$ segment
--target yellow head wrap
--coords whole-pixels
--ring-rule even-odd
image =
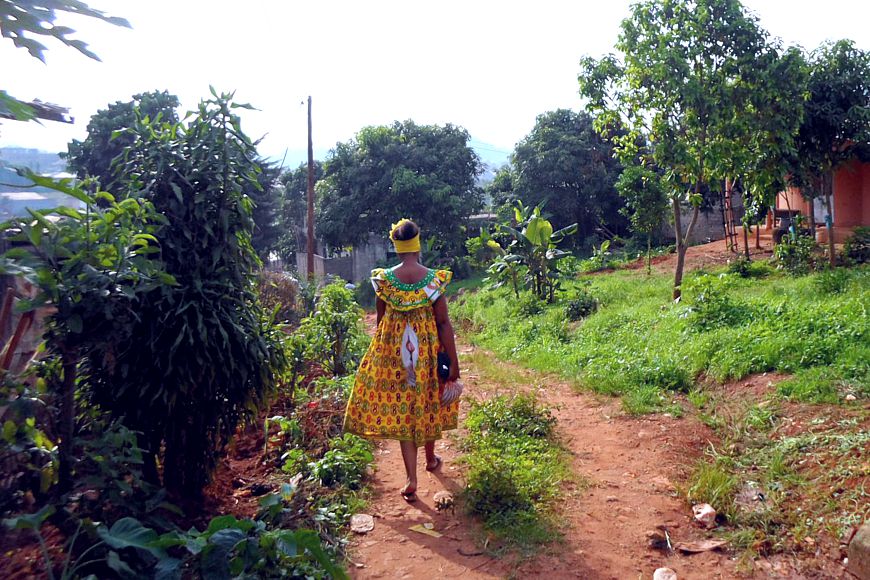
[[[396,240],[394,237],[394,233],[398,228],[411,220],[404,218],[391,226],[390,231],[390,238],[393,243],[397,253],[406,253],[421,252],[420,236],[419,233],[414,237],[408,240]]]

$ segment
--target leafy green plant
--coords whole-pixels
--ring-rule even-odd
[[[593,246],[592,256],[586,259],[581,262],[581,270],[584,272],[597,272],[611,267],[611,263],[612,255],[610,251],[611,241],[606,239],[597,247]]]
[[[744,256],[740,256],[729,262],[728,271],[730,274],[734,274],[742,278],[761,278],[771,274],[774,270],[768,262],[764,261],[753,261],[748,259]]]
[[[373,460],[371,443],[364,439],[351,434],[347,433],[331,442],[332,448],[324,454],[322,458],[310,464],[309,469],[312,477],[323,485],[328,487],[338,485],[353,489],[358,489],[362,483],[367,468]]]
[[[521,294],[518,300],[513,305],[513,310],[519,316],[527,318],[541,313],[544,309],[545,303],[533,293],[527,292]]]
[[[646,237],[647,274],[651,273],[652,235],[655,230],[660,227],[666,217],[669,208],[667,191],[661,175],[646,167],[639,165],[630,165],[625,167],[616,184],[616,189],[626,202],[626,206],[619,211],[629,217],[633,231]]]
[[[780,243],[775,246],[774,255],[777,261],[778,267],[795,276],[805,275],[811,271],[815,264],[815,253],[817,246],[814,240],[808,236],[790,234],[784,237]]]
[[[298,333],[305,338],[306,345],[306,355],[308,359],[320,364],[334,375],[343,376],[355,368],[361,358],[366,346],[366,338],[361,325],[361,311],[354,299],[353,295],[342,282],[338,281],[325,287],[319,295],[315,312],[302,321]]]
[[[297,419],[278,415],[269,417],[264,420],[264,445],[263,454],[265,458],[268,454],[270,444],[280,450],[289,445],[293,445],[299,443],[302,437],[302,430]],[[274,434],[270,431],[272,427],[277,427]]]
[[[541,216],[540,206],[530,210],[519,204],[515,207],[515,218],[520,230],[503,223],[498,226],[498,231],[511,238],[511,242],[502,251],[502,255],[491,267],[491,271],[504,280],[506,273],[513,284],[515,292],[519,297],[517,281],[521,268],[525,275],[525,279],[535,296],[550,303],[554,301],[556,292],[560,287],[561,274],[556,266],[557,262],[568,254],[556,247],[567,237],[577,232],[577,223],[554,232],[552,224]]]
[[[855,264],[864,264],[870,262],[870,227],[866,226],[855,227],[852,234],[845,242],[843,252],[846,259]]]
[[[257,299],[254,273],[260,263],[251,245],[252,204],[244,192],[246,187],[258,187],[254,144],[244,135],[236,109],[249,106],[232,102],[232,95],[212,92],[213,98],[202,102],[183,124],[143,118],[129,130],[134,137],[123,158],[124,194],[147,199],[165,219],[153,236],[159,241],[159,262],[176,282],[142,296],[128,337],[111,345],[111,359],[90,368],[94,400],[114,417],[124,417],[125,423],[143,435],[140,443],[146,451],[145,473],[156,480],[156,456],[162,448],[163,482],[171,491],[196,496],[210,479],[221,451],[240,422],[251,417],[271,394],[284,367],[284,351]]]
[[[728,281],[724,276],[716,277],[708,274],[704,274],[691,279],[687,286],[688,293],[691,299],[692,308],[690,318],[694,326],[701,330],[709,330],[731,324],[739,324],[747,320],[750,314],[749,310],[742,304],[732,299],[727,291]]]
[[[0,228],[14,246],[0,257],[0,272],[24,278],[39,290],[35,299],[21,301],[20,307],[27,312],[49,304],[55,307],[47,322],[46,340],[51,352],[61,358],[63,377],[59,390],[60,482],[65,488],[71,484],[72,466],[71,447],[73,442],[75,409],[75,391],[80,360],[86,357],[90,367],[114,364],[116,346],[129,340],[132,327],[138,317],[139,299],[156,288],[174,285],[175,279],[165,272],[153,255],[160,253],[160,245],[154,234],[164,221],[150,202],[130,199],[117,202],[113,196],[105,192],[90,196],[67,179],[53,180],[22,170],[23,175],[37,185],[62,192],[84,203],[85,210],[63,207],[47,210],[29,210],[30,216],[6,222]]]
[[[841,293],[845,291],[852,279],[848,271],[841,268],[827,269],[820,272],[814,279],[814,285],[820,292],[834,294]]]
[[[277,578],[302,576],[316,578],[347,578],[347,574],[338,566],[324,549],[317,533],[310,530],[269,529],[265,522],[225,515],[213,518],[203,532],[193,528],[186,532],[171,531],[160,535],[134,518],[121,518],[109,526],[81,521],[66,547],[67,555],[62,564],[60,579],[69,580],[79,577],[80,572],[97,566],[108,569],[121,577],[134,578],[154,575],[159,578],[178,578],[184,570],[196,570],[198,578]],[[56,509],[51,506],[47,506],[35,514],[4,520],[6,527],[33,531],[39,540],[48,577],[54,580],[54,565],[39,527]],[[73,558],[73,549],[83,529],[88,532],[91,543]]]
[[[597,299],[593,296],[584,288],[578,292],[576,296],[567,301],[565,308],[565,315],[568,320],[573,321],[578,321],[594,313],[598,308],[599,304]]]
[[[557,526],[550,510],[553,502],[558,496],[560,482],[568,476],[568,470],[561,450],[555,441],[555,418],[531,396],[518,396],[511,399],[500,396],[473,405],[467,420],[469,435],[464,444],[468,450],[465,460],[469,466],[465,495],[467,508],[472,513],[482,517],[488,529],[517,547],[525,549],[550,541],[558,535]]]
[[[0,454],[4,467],[4,476],[0,491],[0,512],[12,508],[24,493],[30,491],[36,496],[46,493],[58,480],[58,450],[56,444],[45,431],[52,424],[46,417],[50,412],[44,398],[48,386],[43,377],[28,377],[24,380],[7,372],[0,380],[0,405],[5,408],[0,412]]]
[[[341,282],[336,282],[323,289],[316,302],[316,310],[302,322],[299,332],[304,336],[307,344],[306,355],[309,359],[321,364],[334,375],[342,376],[355,367],[361,356],[364,343],[361,327],[361,313],[351,294]]]

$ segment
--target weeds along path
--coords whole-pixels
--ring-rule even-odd
[[[407,505],[398,494],[404,482],[404,471],[397,441],[378,442],[371,504],[367,510],[375,519],[375,530],[352,539],[350,571],[353,578],[486,578],[525,577],[611,579],[651,578],[655,569],[664,566],[674,568],[682,579],[735,578],[734,564],[725,553],[709,552],[691,556],[669,555],[649,548],[648,534],[664,524],[674,542],[701,539],[704,533],[692,524],[690,510],[677,494],[673,484],[703,451],[712,435],[706,427],[693,419],[676,419],[660,415],[635,418],[623,416],[617,401],[577,392],[563,382],[519,368],[460,342],[458,346],[466,390],[465,399],[483,399],[499,394],[532,391],[555,411],[560,436],[571,455],[575,480],[564,484],[563,497],[556,510],[564,519],[564,538],[530,559],[508,554],[498,556],[498,547],[487,541],[486,532],[457,505],[455,512],[437,512],[432,497],[439,490],[461,491],[465,483],[456,443],[464,434],[463,428],[435,445],[445,462],[441,471],[432,475],[424,470],[422,449],[418,458],[418,502]],[[410,528],[427,523],[442,537],[431,537]],[[464,412],[459,423],[464,426]]]

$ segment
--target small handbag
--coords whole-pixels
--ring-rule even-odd
[[[447,405],[460,398],[464,387],[460,381],[449,381],[451,360],[450,356],[445,351],[440,351],[437,355],[437,374],[439,378],[444,383],[441,388],[441,405]]]
[[[450,357],[445,351],[441,351],[437,353],[437,375],[442,381],[446,381],[449,377],[451,361]]]
[[[463,383],[460,380],[447,382],[443,385],[441,395],[441,405],[448,405],[459,399],[462,394],[464,387]]]

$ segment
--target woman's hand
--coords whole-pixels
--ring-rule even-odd
[[[451,361],[450,371],[448,377],[447,382],[454,382],[460,378],[460,371],[458,361]]]

